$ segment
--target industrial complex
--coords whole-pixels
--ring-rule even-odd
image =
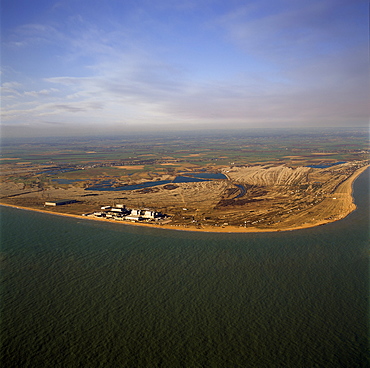
[[[117,204],[114,206],[102,206],[99,211],[96,211],[92,213],[83,214],[83,216],[93,217],[98,218],[104,218],[114,220],[118,220],[123,221],[123,220],[135,222],[143,221],[150,222],[162,221],[170,216],[165,215],[160,212],[156,212],[149,209],[128,209],[125,205],[121,204]]]

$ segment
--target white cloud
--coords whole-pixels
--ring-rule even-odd
[[[45,96],[49,96],[59,91],[60,90],[53,88],[49,88],[51,89],[44,89],[37,91],[26,91],[24,92],[24,96],[36,97]]]
[[[203,123],[226,124],[282,123],[288,124],[303,123],[343,124],[354,121],[362,125],[367,119],[368,111],[366,98],[369,94],[367,84],[367,55],[356,36],[357,28],[341,29],[347,23],[335,8],[335,2],[330,0],[308,2],[304,4],[286,1],[287,7],[271,6],[271,2],[262,1],[249,3],[213,20],[209,18],[201,25],[216,31],[211,35],[219,36],[222,31],[226,40],[211,39],[214,47],[230,46],[229,52],[238,51],[227,60],[235,61],[236,68],[221,59],[213,60],[205,43],[202,52],[206,60],[199,59],[191,44],[186,46],[194,59],[191,63],[171,53],[172,42],[166,43],[167,34],[161,34],[165,42],[150,44],[156,38],[146,34],[142,24],[130,30],[128,25],[119,25],[116,18],[109,23],[95,24],[78,14],[65,20],[66,24],[55,22],[49,24],[29,23],[16,29],[8,41],[36,46],[49,44],[58,45],[54,60],[59,63],[55,69],[35,76],[19,75],[15,78],[23,83],[9,82],[2,84],[3,118],[15,124],[26,121],[36,125],[43,121],[63,122],[66,127],[108,124],[113,126],[127,125]],[[153,30],[155,24],[163,23],[163,29],[167,29],[164,19],[150,19],[149,15],[137,14],[139,20],[145,19]],[[206,74],[208,68],[218,71]],[[188,10],[194,9],[191,0]],[[157,6],[166,8],[165,3]],[[346,2],[339,1],[339,7]]]
[[[287,65],[295,64],[325,54],[335,52],[356,42],[360,26],[354,25],[351,12],[360,12],[359,8],[352,6],[346,1],[328,0],[300,2],[286,2],[284,7],[271,6],[271,2],[262,1],[253,3],[235,10],[221,17],[215,22],[215,26],[223,27],[230,41],[235,43],[246,52],[279,63],[283,62]],[[367,11],[365,6],[363,10]]]
[[[34,23],[36,24],[25,24],[18,27],[14,30],[5,43],[5,45],[12,47],[36,47],[40,45],[61,43],[67,41],[63,33],[64,32],[59,31],[54,27],[46,23],[42,24]]]

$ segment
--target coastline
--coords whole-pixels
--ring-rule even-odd
[[[188,227],[180,225],[162,224],[155,224],[135,222],[118,222],[113,220],[94,218],[88,218],[81,215],[71,214],[58,212],[48,211],[36,208],[21,206],[0,202],[0,206],[8,207],[60,216],[65,216],[75,218],[80,220],[97,221],[107,222],[131,226],[138,226],[150,228],[170,230],[198,232],[227,233],[252,233],[275,232],[291,231],[305,229],[323,225],[343,219],[357,208],[353,201],[353,183],[370,165],[366,165],[357,171],[346,180],[338,186],[332,195],[319,204],[315,209],[315,213],[319,213],[324,208],[329,208],[329,210],[334,210],[333,216],[330,216],[330,219],[319,219],[315,222],[304,222],[299,225],[292,225],[269,228],[245,227],[228,226],[222,227]],[[295,220],[309,215],[304,211]],[[289,224],[293,221],[285,221]],[[340,211],[338,214],[338,208]]]

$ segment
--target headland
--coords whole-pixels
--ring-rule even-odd
[[[126,220],[118,222],[119,223],[131,226],[139,226],[172,230],[210,232],[231,233],[275,232],[298,230],[322,225],[342,219],[356,209],[352,196],[353,184],[357,177],[363,173],[370,165],[366,165],[356,170],[349,178],[344,181],[328,196],[315,206],[300,212],[295,215],[288,216],[285,221],[280,222],[274,226],[267,227],[255,226],[230,225],[225,223],[220,226],[205,224],[181,224],[181,222],[174,223],[170,220],[153,222],[137,221]],[[111,222],[117,223],[117,220],[99,216],[86,216],[86,214],[76,214],[76,203],[72,203],[65,205],[65,207],[58,206],[52,207],[47,207],[42,203],[25,206],[18,204],[12,203],[8,200],[1,200],[0,205],[12,207],[20,209],[40,212],[48,214],[71,217],[79,219],[96,221]]]
[[[293,135],[285,133],[279,136],[273,135],[225,137],[218,136],[173,138],[126,139],[56,142],[23,143],[10,145],[2,151],[1,163],[0,204],[47,213],[97,221],[112,221],[129,225],[190,231],[217,232],[260,232],[287,231],[313,227],[343,219],[356,208],[352,196],[352,183],[369,165],[368,141],[362,134],[351,131],[351,134],[344,133]]]

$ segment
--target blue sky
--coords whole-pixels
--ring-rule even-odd
[[[210,128],[275,127],[367,126],[369,113],[368,46],[368,2],[360,0],[257,0],[182,0],[59,0],[2,0],[1,38],[2,134],[23,136],[122,133],[126,131],[165,130]]]

